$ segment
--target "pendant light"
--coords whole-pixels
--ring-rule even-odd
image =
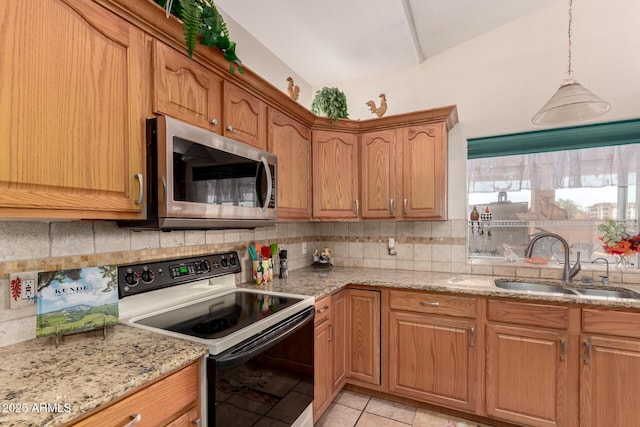
[[[538,125],[549,125],[562,124],[587,120],[601,115],[607,112],[610,108],[609,104],[578,83],[573,77],[573,71],[571,61],[572,37],[572,6],[573,0],[569,0],[568,50],[568,68],[567,77],[557,91],[535,115],[532,119],[532,123]]]

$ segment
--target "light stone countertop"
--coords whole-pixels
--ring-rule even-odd
[[[118,325],[108,329],[107,339],[103,341],[101,332],[68,336],[56,350],[52,338],[40,338],[0,348],[0,425],[9,427],[18,426],[57,426],[73,419],[161,376],[183,366],[207,354],[208,350],[206,346],[123,325]],[[459,294],[505,297],[533,301],[543,301],[594,305],[599,306],[640,309],[640,301],[613,299],[588,299],[577,296],[526,293],[502,289],[495,286],[494,276],[348,267],[335,267],[330,270],[307,267],[291,271],[287,280],[276,278],[266,285],[258,286],[251,283],[243,283],[238,287],[259,289],[314,296],[318,300],[339,290],[349,284],[363,286],[421,290]],[[35,411],[41,404],[57,404],[60,412]],[[625,285],[624,288],[640,294],[640,285]],[[26,406],[27,412],[17,413],[17,405]],[[65,412],[64,404],[68,404],[69,411]],[[612,289],[622,288],[613,284]]]
[[[123,325],[107,328],[107,337],[103,340],[102,331],[66,336],[56,349],[52,337],[34,339],[0,348],[0,425],[7,427],[42,426],[58,426],[122,396],[128,392],[181,367],[185,366],[208,353],[208,348],[204,345],[174,338]],[[27,412],[16,412],[23,409]]]
[[[498,288],[494,281],[505,277],[465,274],[365,268],[359,267],[336,267],[330,270],[310,267],[290,271],[287,280],[277,278],[265,285],[258,286],[249,282],[238,285],[245,288],[262,289],[297,294],[314,296],[316,300],[333,293],[349,284],[353,285],[409,289],[462,294],[515,298],[532,301],[542,301],[585,304],[599,306],[640,309],[640,299],[635,300],[612,298],[604,299],[586,298],[576,295],[563,295],[536,293],[528,293]],[[613,284],[606,288],[611,289],[628,290],[640,294],[640,285],[624,285],[624,287]],[[565,286],[558,281],[535,279],[531,279],[532,282],[559,284]],[[602,287],[595,284],[574,283],[571,287]],[[528,281],[527,279],[519,278],[512,281]]]

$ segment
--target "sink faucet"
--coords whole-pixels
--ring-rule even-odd
[[[572,268],[570,267],[569,252],[569,244],[563,237],[557,234],[549,232],[541,232],[533,235],[525,251],[525,258],[531,257],[535,243],[542,238],[547,237],[552,237],[560,241],[564,249],[564,257],[563,276],[562,281],[566,283],[571,283],[573,276],[574,278],[581,269],[580,258],[580,253],[578,250],[576,261]]]
[[[590,262],[595,263],[597,262],[595,261],[603,260],[606,264],[606,275],[604,276],[600,276],[602,279],[602,284],[604,285],[608,285],[609,283],[609,263],[607,259],[603,257],[599,257],[599,258],[594,259]]]

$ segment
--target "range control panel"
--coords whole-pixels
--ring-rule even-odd
[[[222,275],[240,273],[242,268],[236,251],[195,257],[125,265],[118,266],[118,278],[119,298],[140,293],[168,287]]]

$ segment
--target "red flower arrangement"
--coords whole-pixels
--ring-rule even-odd
[[[628,256],[632,255],[640,250],[640,233],[636,235],[632,236],[627,233],[623,225],[618,223],[612,219],[608,219],[606,223],[602,224],[597,227],[599,231],[603,232],[603,236],[598,237],[603,243],[603,248],[608,255],[617,255]]]

